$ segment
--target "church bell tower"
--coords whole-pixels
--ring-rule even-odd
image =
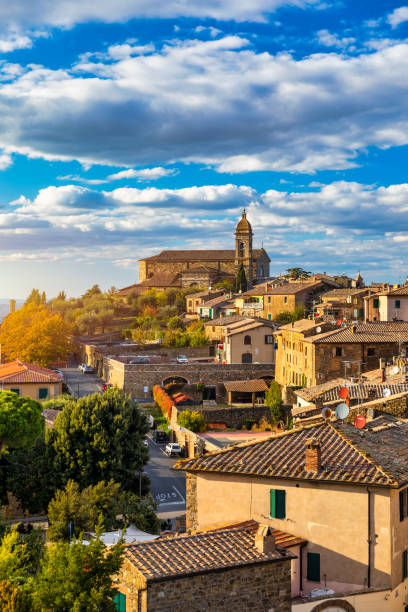
[[[253,234],[251,225],[247,219],[245,209],[244,209],[240,220],[237,225],[235,233],[235,269],[237,273],[242,263],[243,264],[247,281],[248,289],[252,288],[253,278],[253,266],[252,243]]]

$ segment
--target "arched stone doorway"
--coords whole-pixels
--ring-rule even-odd
[[[170,376],[162,380],[162,386],[164,387],[169,384],[172,383],[180,384],[181,385],[188,384],[188,380],[183,377],[179,376]]]
[[[311,612],[356,612],[354,606],[348,602],[344,600],[338,599],[334,599],[328,600],[320,603],[311,610]]]

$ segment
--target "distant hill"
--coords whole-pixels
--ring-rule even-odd
[[[0,299],[0,322],[1,322],[3,318],[9,314],[9,300],[5,299]],[[16,307],[17,309],[23,305],[24,301],[25,300],[16,300]]]

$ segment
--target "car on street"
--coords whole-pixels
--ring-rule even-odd
[[[168,443],[165,448],[165,452],[168,456],[177,455],[181,455],[182,450],[180,445],[177,443]]]
[[[131,361],[130,360],[130,364],[149,364],[150,362],[150,361],[149,357],[145,356],[139,356],[137,357]]]
[[[87,365],[84,363],[82,363],[78,365],[78,369],[79,371],[83,371],[83,368]]]
[[[183,355],[178,355],[176,359],[177,362],[180,363],[188,363],[188,359],[187,356]]]
[[[85,365],[82,370],[84,374],[87,373],[92,373],[94,372],[94,368],[93,367],[89,365]]]
[[[149,439],[145,438],[143,440],[143,446],[148,447],[148,440]]]
[[[169,438],[168,437],[167,433],[163,430],[157,429],[153,431],[153,440],[156,442],[167,442]]]

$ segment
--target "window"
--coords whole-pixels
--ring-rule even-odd
[[[379,298],[375,298],[373,301],[373,308],[378,309],[379,307]]]
[[[282,490],[270,489],[270,515],[272,518],[285,519],[286,517],[286,503],[285,499],[286,495],[286,491]]]
[[[10,391],[16,393],[18,395],[20,395],[20,389],[18,388],[11,388]]]
[[[269,312],[268,316],[268,320],[271,320],[271,315]]]
[[[273,341],[273,335],[265,335],[265,344],[271,344],[275,343]]]
[[[307,346],[305,346],[305,356],[307,356]]]
[[[116,607],[117,612],[126,612],[126,595],[123,595],[125,594],[119,592],[113,597],[113,601]]]
[[[367,356],[374,356],[375,354],[375,348],[369,347],[367,350]]]
[[[286,305],[287,301],[287,296],[284,296],[284,302]]]
[[[395,300],[395,308],[398,309],[400,308],[400,300]]]
[[[44,400],[48,398],[49,392],[48,388],[39,388],[38,393],[38,399],[40,400]]]
[[[402,561],[402,578],[403,580],[407,578],[408,576],[408,550],[404,550],[403,552]]]
[[[342,355],[342,347],[335,347],[335,356],[337,357],[341,357]]]
[[[271,301],[271,296],[268,296],[268,302],[270,305]]]
[[[408,499],[408,489],[399,492],[399,505],[400,521],[402,521],[407,517]]]
[[[245,337],[244,335],[244,344],[246,345],[250,345],[251,343],[251,337],[250,335],[246,335]]]
[[[191,308],[193,303],[192,300],[189,300],[189,307]]]
[[[241,359],[242,363],[252,363],[252,354],[250,353],[243,353]]]
[[[316,582],[320,582],[320,554],[316,553],[311,553],[307,552],[307,580]]]

